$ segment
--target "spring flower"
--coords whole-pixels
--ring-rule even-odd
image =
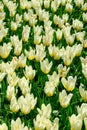
[[[26,56],[24,56],[23,52],[19,57],[18,62],[18,66],[22,68],[24,68],[26,65],[26,60],[27,60]]]
[[[14,54],[18,56],[21,54],[22,48],[22,40],[19,40],[18,36],[14,35],[10,37],[11,43],[14,48]]]
[[[12,21],[11,22],[11,29],[12,31],[16,31],[18,27],[16,22]]]
[[[16,73],[14,71],[13,74],[9,75],[11,74],[8,74],[7,79],[8,83],[10,86],[14,86],[14,88],[17,84],[19,79],[17,75],[16,77]]]
[[[84,48],[87,48],[87,39],[83,40],[81,42]]]
[[[40,44],[41,42],[42,36],[36,35],[34,35],[34,44]]]
[[[68,20],[69,18],[69,15],[66,13],[67,14],[63,14],[62,17],[62,18],[65,24]]]
[[[36,129],[40,130],[44,130],[45,129],[50,130],[54,130],[53,128],[57,128],[58,129],[54,129],[57,130],[58,130],[59,126],[59,119],[57,118],[55,118],[53,122],[50,121],[51,107],[49,103],[46,107],[45,104],[42,104],[41,109],[41,111],[38,107],[37,109],[39,113],[36,117],[36,119],[34,119],[34,126],[35,130],[38,130]]]
[[[87,3],[84,3],[82,6],[82,11],[87,11]]]
[[[34,27],[34,34],[39,35],[40,35],[42,30],[42,26],[38,26],[38,25]]]
[[[10,84],[7,88],[6,95],[6,97],[10,102],[12,98],[13,97],[15,96],[15,90],[14,86],[10,86]]]
[[[26,78],[30,80],[34,79],[36,71],[34,70],[33,69],[31,65],[30,66],[26,66],[25,69],[25,74]]]
[[[75,39],[75,35],[71,35],[68,37],[66,37],[66,43],[70,45],[73,45]]]
[[[36,17],[37,18],[36,14],[33,14],[33,16],[30,16],[29,21],[29,25],[32,27],[34,27],[37,22],[37,21]]]
[[[0,82],[3,80],[6,75],[6,73],[4,73],[0,72]]]
[[[63,18],[62,20],[59,16],[54,15],[54,18],[53,19],[55,24],[58,25],[59,28],[62,28],[64,24]]]
[[[59,93],[59,99],[60,105],[64,108],[66,108],[68,106],[73,95],[71,92],[68,96],[65,90],[61,90],[63,91]]]
[[[0,124],[0,130],[8,130],[8,128],[6,124],[4,123],[2,124]]]
[[[81,107],[78,106],[77,108],[78,114],[80,114],[82,118],[83,119],[87,117],[87,103],[82,103]]]
[[[79,89],[80,94],[83,100],[86,101],[87,101],[87,90],[85,90],[81,87],[83,86],[80,86]]]
[[[69,3],[67,3],[65,8],[66,12],[71,13],[73,9],[73,6]]]
[[[18,117],[15,122],[12,118],[11,123],[11,130],[32,130],[27,128],[29,127],[23,125],[25,124],[23,123],[22,123],[20,118]]]
[[[83,13],[82,18],[83,16],[83,21],[86,22],[87,22],[87,13]]]
[[[56,36],[57,40],[61,40],[62,38],[62,30],[58,29],[56,32]]]
[[[71,130],[81,130],[82,128],[82,118],[80,114],[76,116],[75,114],[72,114],[70,118],[69,116],[69,121],[71,126]]]
[[[71,34],[70,35],[71,27],[70,25],[66,25],[68,26],[63,26],[63,31],[64,37],[65,39],[69,37]]]
[[[44,6],[46,9],[49,8],[50,4],[50,1],[48,0],[44,0]]]
[[[49,64],[49,62],[47,58],[46,59],[40,62],[41,70],[43,73],[48,74],[50,72],[52,65],[52,60]]]
[[[72,76],[69,76],[67,81],[64,77],[61,79],[61,81],[64,87],[67,91],[73,91],[75,87],[77,77],[75,75],[74,79]]]
[[[85,31],[81,32],[76,33],[76,38],[79,42],[80,41],[84,40],[85,32]]]
[[[17,13],[15,17],[16,17],[16,21],[17,25],[21,25],[20,24],[22,21],[22,15],[20,15]]]
[[[23,26],[22,36],[22,40],[25,42],[27,42],[29,38],[30,31],[30,27],[27,25],[25,26]]]
[[[47,75],[50,82],[53,82],[54,87],[57,87],[59,84],[59,74],[58,74],[54,71],[52,75],[47,74],[49,75]],[[54,79],[55,79],[55,80],[54,81]]]
[[[57,48],[54,44],[54,46],[50,45],[48,48],[48,49],[50,56],[54,58],[55,60],[59,60],[60,58],[60,50],[58,48],[58,46]]]
[[[38,107],[37,109],[39,113],[40,116],[43,116],[47,118],[50,118],[50,115],[52,110],[51,109],[51,105],[49,103],[47,106],[44,104],[41,105],[41,111]]]
[[[80,58],[82,66],[82,72],[85,78],[87,79],[87,55],[85,58],[81,57]]]
[[[25,54],[29,61],[30,60],[34,60],[35,56],[35,51],[31,46],[29,51],[25,50]]]
[[[0,56],[5,59],[8,57],[12,48],[10,43],[6,43],[8,44],[4,43],[3,46],[0,46]]]
[[[72,26],[74,26],[72,27],[78,31],[82,30],[83,28],[83,22],[82,22],[77,19],[73,20]]]
[[[56,12],[57,10],[57,5],[55,1],[52,1],[51,4],[51,8],[52,12]]]
[[[36,52],[35,57],[36,61],[40,62],[41,61],[45,58],[46,54],[45,50],[45,46],[42,44],[38,45],[36,45]]]
[[[66,49],[62,48],[61,51],[61,57],[63,60],[65,65],[68,66],[71,64],[75,56],[74,49],[72,47],[68,46],[67,45]]]
[[[31,84],[29,87],[29,80],[27,79],[23,76],[23,77],[19,79],[18,84],[21,90],[23,95],[25,95],[30,92],[31,88]]]
[[[57,68],[58,68],[58,71],[59,77],[66,77],[67,73],[68,73],[70,68],[69,67],[67,68],[68,67],[61,65],[63,64],[59,64]]]
[[[77,7],[78,6],[79,7],[84,4],[84,0],[74,0],[74,1]]]
[[[81,44],[77,44],[79,45],[75,44],[73,47],[74,52],[75,56],[79,57],[81,54],[83,47],[83,45]]]
[[[15,113],[19,111],[19,105],[17,100],[15,96],[13,95],[11,99],[10,106],[10,110]]]
[[[44,91],[47,96],[49,97],[53,96],[56,88],[53,83],[55,82],[53,82],[49,81],[45,83]]]
[[[85,118],[84,119],[85,130],[87,130],[87,117]]]
[[[37,98],[34,99],[34,95],[32,94],[27,93],[25,96],[26,97],[20,96],[18,99],[18,101],[20,109],[23,114],[29,114],[31,110],[33,110],[37,102]]]

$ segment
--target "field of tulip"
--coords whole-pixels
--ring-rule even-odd
[[[0,130],[87,130],[87,0],[1,0],[0,3]]]

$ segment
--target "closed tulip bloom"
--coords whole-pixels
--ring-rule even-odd
[[[14,86],[10,86],[10,84],[7,88],[6,94],[6,98],[10,101],[11,101],[12,97],[15,96],[15,90]]]
[[[23,95],[25,95],[30,92],[31,88],[31,84],[29,87],[29,79],[26,79],[23,75],[23,77],[19,79],[18,83],[18,87],[19,86],[21,90]]]
[[[27,128],[29,127],[25,126],[24,127],[24,122],[23,124],[21,120],[19,117],[15,120],[12,119],[11,122],[11,130],[32,130]]]
[[[67,81],[64,77],[61,79],[61,81],[64,87],[67,91],[73,91],[74,90],[77,78],[75,75],[74,79],[72,76],[69,76]]]
[[[0,72],[0,82],[3,80],[6,75],[6,73],[4,73]]]
[[[72,27],[78,31],[82,30],[83,28],[83,22],[82,22],[77,19],[73,20],[72,26],[74,26]]]
[[[83,90],[85,89],[81,87],[83,86],[80,86],[79,89],[80,94],[83,100],[86,101],[87,101],[87,90]]]
[[[17,23],[13,21],[11,21],[11,29],[12,31],[16,31],[18,27]]]
[[[80,107],[78,105],[77,110],[79,115],[80,114],[83,120],[85,119],[83,118],[87,118],[87,103],[82,103]]]
[[[2,124],[0,124],[0,130],[8,130],[8,128],[6,124],[4,123]]]
[[[26,66],[25,69],[25,74],[26,78],[30,80],[34,79],[36,71],[34,70],[33,70],[32,66]]]
[[[70,118],[69,116],[69,121],[71,126],[71,130],[81,130],[82,128],[82,118],[80,114],[76,116],[74,113],[73,116],[72,114]]]
[[[61,40],[62,38],[62,30],[58,29],[56,32],[56,36],[57,40]]]
[[[29,51],[25,50],[25,54],[29,61],[30,60],[34,60],[35,56],[35,51],[31,46]]]
[[[60,105],[64,108],[68,107],[68,106],[73,95],[72,93],[71,93],[67,95],[66,91],[65,90],[61,90],[63,91],[59,93],[59,99]]]
[[[19,111],[19,105],[17,100],[15,96],[13,95],[11,99],[10,106],[10,110],[15,113]]]
[[[57,68],[58,68],[58,71],[59,77],[66,77],[67,73],[68,73],[70,68],[69,67],[67,68],[68,67],[61,65],[63,64],[59,64]]]
[[[0,48],[0,56],[5,59],[8,57],[12,48],[10,43],[6,44],[5,42],[2,47],[1,45]]]
[[[26,56],[24,56],[23,52],[19,57],[18,61],[18,65],[20,68],[24,68],[26,65],[26,60],[27,60]]]
[[[48,74],[50,72],[52,65],[52,60],[49,64],[49,62],[47,58],[46,59],[40,62],[41,70],[43,73]]]
[[[25,26],[23,26],[22,36],[22,40],[25,42],[27,42],[29,38],[30,31],[30,27],[27,25]]]
[[[85,130],[87,130],[87,117],[85,117],[84,120]]]

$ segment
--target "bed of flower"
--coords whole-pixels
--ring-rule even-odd
[[[2,0],[0,3],[0,130],[59,130],[83,130],[87,130],[87,87],[87,24],[87,0],[29,0]]]

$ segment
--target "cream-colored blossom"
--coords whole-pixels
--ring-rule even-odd
[[[11,122],[11,130],[32,130],[27,128],[29,127],[25,126],[24,127],[24,122],[23,124],[21,120],[19,117],[15,120],[12,119]]]
[[[26,67],[26,60],[27,60],[26,56],[24,56],[23,52],[19,57],[18,61],[18,65],[21,69],[22,68]]]
[[[34,35],[34,44],[38,44],[37,45],[41,43],[42,35],[41,36],[37,35]]]
[[[58,68],[58,71],[59,77],[66,77],[67,73],[68,73],[70,68],[69,67],[67,68],[68,67],[61,65],[63,64],[59,64],[57,68]]]
[[[34,98],[34,95],[29,93],[28,92],[25,96],[24,98],[24,96],[20,96],[18,99],[19,106],[22,113],[25,114],[29,114],[31,110],[33,110],[37,102],[37,98]]]
[[[52,60],[49,64],[49,62],[47,58],[46,59],[40,62],[41,70],[43,73],[48,74],[50,72],[52,65]]]
[[[81,32],[83,31],[76,33],[76,38],[79,42],[80,41],[84,40],[85,32],[86,31]]]
[[[73,8],[72,4],[68,3],[67,3],[65,7],[66,12],[71,13],[73,9]]]
[[[74,1],[77,7],[78,6],[79,7],[83,5],[84,4],[84,0],[74,0]]]
[[[0,124],[0,130],[8,130],[8,128],[6,124],[4,123],[2,124]]]
[[[69,130],[81,130],[82,128],[82,118],[80,114],[76,116],[75,114],[72,114],[70,118],[69,116],[69,120],[71,127],[71,129]]]
[[[11,111],[16,113],[17,112],[19,111],[19,105],[17,100],[15,96],[13,95],[11,99],[10,105],[10,109]]]
[[[82,11],[87,11],[87,2],[83,4],[82,7]]]
[[[83,119],[87,117],[87,103],[82,103],[80,107],[78,105],[77,110],[79,115],[80,114],[82,118]]]
[[[62,20],[63,18],[64,23],[68,23],[67,22],[69,18],[69,15],[67,13],[62,15]]]
[[[27,25],[25,26],[23,26],[22,36],[22,40],[25,42],[27,42],[29,38],[30,31],[30,27]]]
[[[34,79],[36,71],[33,69],[31,65],[30,66],[26,66],[25,69],[25,73],[24,73],[27,79],[31,80]]]
[[[83,90],[85,89],[81,87],[83,86],[80,86],[79,89],[80,94],[83,100],[86,101],[87,101],[87,90]]]
[[[74,79],[72,76],[69,76],[68,79],[67,79],[63,77],[61,80],[62,83],[64,87],[67,91],[73,91],[74,90],[77,78],[75,75]]]
[[[61,90],[63,91],[59,93],[59,99],[60,105],[64,108],[68,107],[68,106],[73,95],[72,93],[71,93],[67,95],[66,91],[65,90]]]
[[[35,56],[35,48],[34,50],[31,46],[29,51],[25,50],[25,54],[29,61],[30,60],[34,60]]]
[[[40,62],[41,61],[45,58],[46,54],[45,50],[45,46],[42,44],[38,45],[36,45],[36,52],[35,57],[36,61]]]
[[[9,86],[11,85],[7,86],[6,97],[10,102],[12,98],[14,95],[15,97],[15,90],[14,86]]]
[[[56,60],[59,60],[60,58],[60,51],[58,47],[54,45],[55,46],[50,45],[48,48],[48,49],[50,56]]]
[[[6,75],[6,73],[2,72],[4,73],[0,72],[0,82],[3,80]]]
[[[7,79],[7,81],[10,86],[14,86],[14,88],[17,84],[19,79],[15,72],[12,73],[14,74],[9,75],[11,74],[8,74]]]
[[[66,43],[69,45],[73,45],[75,39],[75,35],[68,35],[70,36],[66,37]]]
[[[77,30],[78,31],[82,30],[83,28],[83,22],[77,19],[76,19],[72,21],[74,22],[72,24],[73,28]]]
[[[47,81],[45,84],[44,90],[45,94],[49,97],[53,96],[56,88],[53,83],[55,82]]]
[[[12,31],[16,31],[18,27],[16,22],[12,21],[11,22],[11,29]]]
[[[31,84],[29,87],[29,80],[27,79],[23,76],[23,77],[19,79],[18,84],[21,90],[23,95],[25,95],[30,92],[31,88]]]
[[[44,0],[44,6],[46,9],[49,8],[50,4],[50,0]]]
[[[87,130],[87,117],[85,117],[84,120],[85,130]]]
[[[8,57],[12,48],[10,43],[6,43],[8,44],[4,43],[1,47],[0,45],[0,56],[5,59],[6,58]]]
[[[61,40],[62,38],[62,30],[58,29],[56,32],[56,36],[57,40]]]
[[[82,72],[85,78],[87,79],[87,55],[85,58],[81,57],[80,58],[82,66]]]

